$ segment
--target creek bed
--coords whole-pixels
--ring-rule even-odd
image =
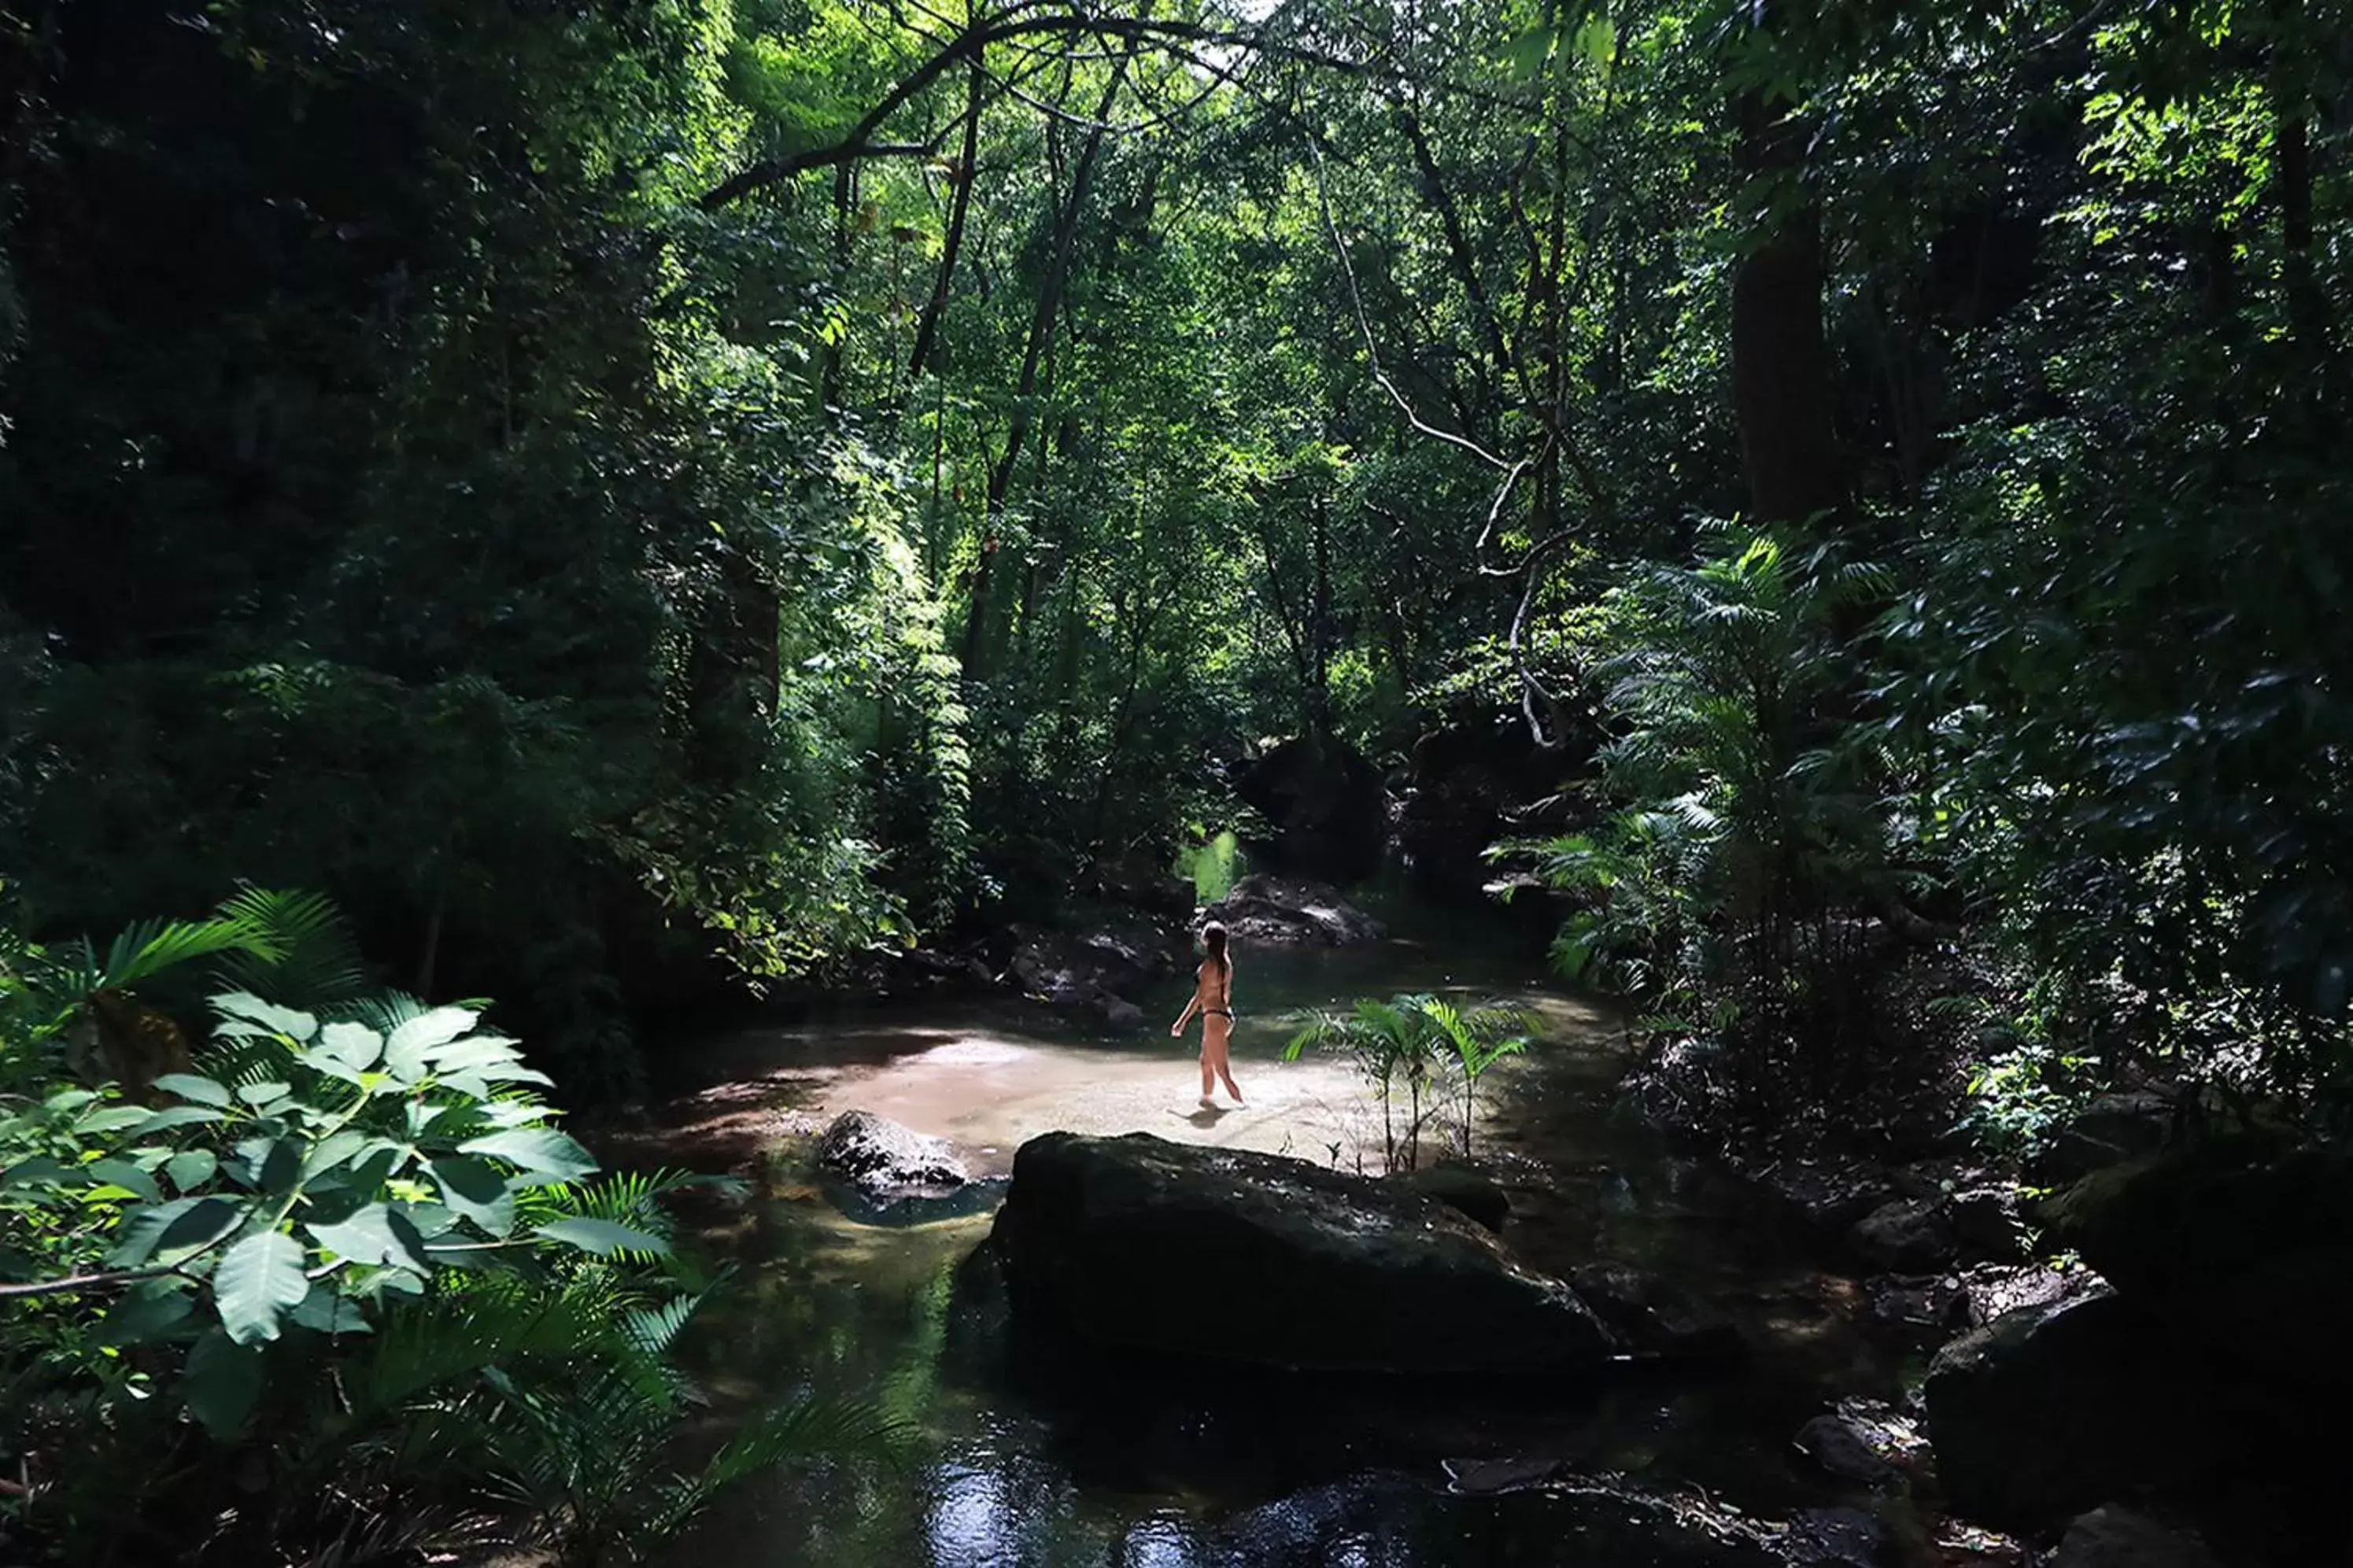
[[[1197,1109],[1192,1047],[1166,1037],[1185,994],[1178,976],[1132,1035],[1089,1032],[995,1000],[843,1005],[789,1027],[742,1031],[680,1057],[679,1102],[742,1138],[858,1107],[957,1142],[987,1176],[1001,1175],[1021,1140],[1049,1130],[1155,1134],[1379,1166],[1378,1117],[1340,1063],[1278,1060],[1306,1010],[1414,988],[1527,1008],[1544,1037],[1536,1052],[1492,1073],[1474,1138],[1515,1201],[1505,1240],[1531,1264],[1557,1271],[1600,1258],[1641,1267],[1733,1320],[1752,1351],[1732,1372],[1615,1374],[1584,1389],[1518,1396],[1472,1389],[1398,1392],[1176,1365],[1107,1377],[1082,1358],[1021,1343],[961,1265],[988,1231],[989,1186],[966,1215],[896,1225],[788,1172],[762,1180],[754,1201],[703,1239],[738,1270],[685,1349],[713,1403],[713,1425],[801,1390],[872,1400],[921,1434],[902,1467],[775,1472],[744,1485],[675,1546],[676,1568],[1187,1564],[1588,1563],[1630,1567],[1738,1561],[1706,1532],[1589,1489],[1467,1495],[1451,1487],[1447,1460],[1525,1460],[1770,1517],[1840,1500],[1791,1468],[1788,1443],[1801,1423],[1842,1394],[1895,1395],[1907,1371],[1896,1348],[1862,1331],[1853,1283],[1816,1268],[1754,1196],[1672,1146],[1619,1104],[1625,1037],[1609,1014],[1535,979],[1535,963],[1450,919],[1365,950],[1237,954],[1235,1062],[1248,1108],[1211,1114]],[[1238,1300],[1204,1342],[1241,1338],[1277,1303]],[[1431,1333],[1476,1332],[1475,1325],[1432,1323]]]

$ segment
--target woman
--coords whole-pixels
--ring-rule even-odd
[[[1217,1109],[1212,1088],[1220,1079],[1239,1107],[1243,1100],[1229,1070],[1229,1047],[1233,1016],[1230,1005],[1231,966],[1227,930],[1214,921],[1204,927],[1202,936],[1208,956],[1197,972],[1196,992],[1171,1029],[1172,1037],[1181,1037],[1197,1009],[1203,1016],[1200,1105],[1205,1109]]]

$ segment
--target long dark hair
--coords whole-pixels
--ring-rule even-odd
[[[1229,936],[1226,928],[1219,922],[1212,921],[1206,924],[1202,931],[1202,938],[1208,958],[1219,965],[1221,973],[1230,973],[1230,960],[1229,952]]]

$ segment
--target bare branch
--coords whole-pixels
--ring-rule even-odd
[[[1497,469],[1511,469],[1513,466],[1466,436],[1439,428],[1422,418],[1381,365],[1377,347],[1366,311],[1352,259],[1332,214],[1320,147],[1312,132],[1303,138],[1314,174],[1319,208],[1345,279],[1354,314],[1361,334],[1372,376],[1417,431],[1468,452]]]

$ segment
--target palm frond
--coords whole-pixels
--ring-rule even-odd
[[[232,984],[274,1002],[314,1009],[350,998],[364,985],[364,973],[356,943],[335,906],[321,893],[247,887],[221,906],[217,918],[238,922],[266,942],[268,952],[233,952],[221,965],[222,977]]]
[[[655,1506],[634,1533],[639,1544],[674,1534],[727,1488],[751,1476],[786,1463],[813,1461],[899,1463],[913,1428],[870,1402],[810,1397],[768,1412],[723,1447],[700,1472],[681,1477],[659,1491]]]

